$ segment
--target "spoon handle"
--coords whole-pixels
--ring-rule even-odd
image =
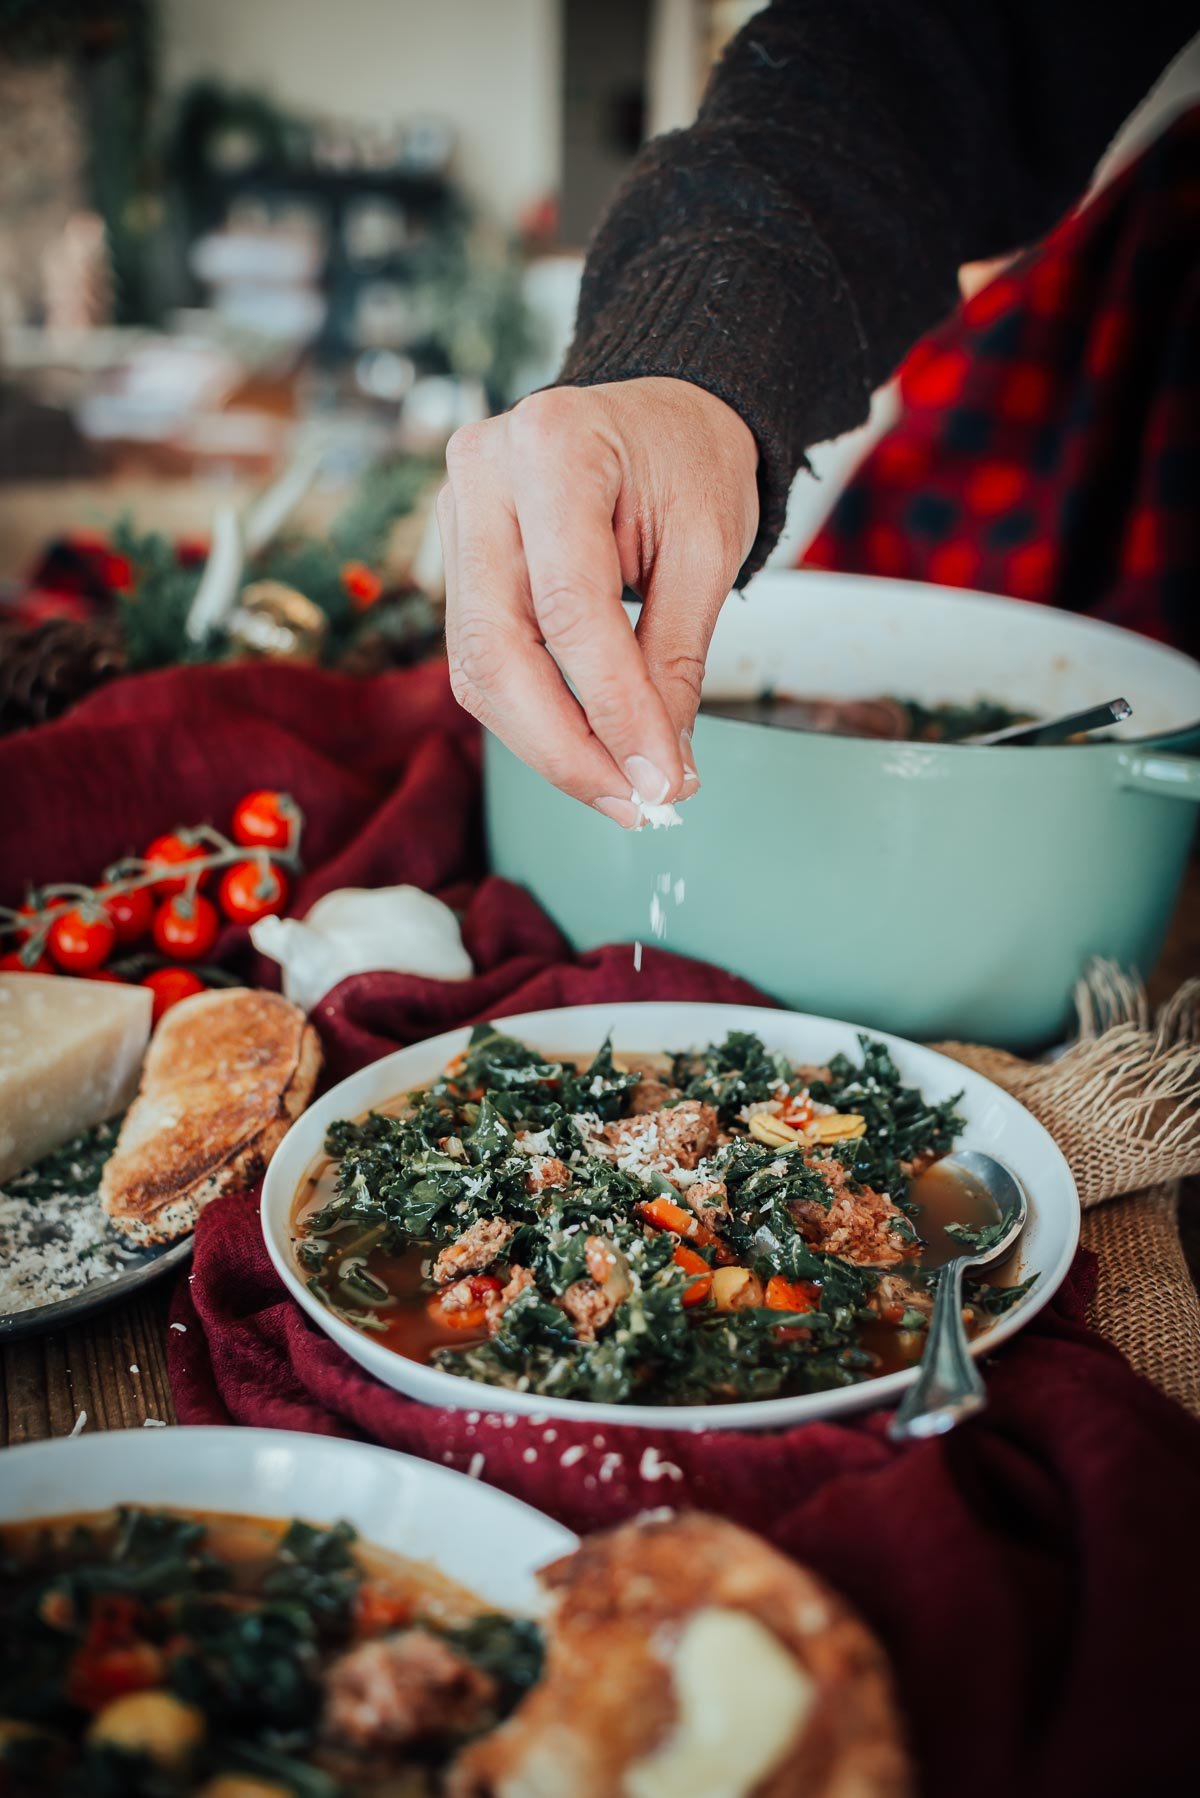
[[[888,1435],[896,1441],[924,1438],[945,1433],[986,1405],[985,1387],[969,1351],[962,1310],[963,1257],[956,1257],[938,1269],[933,1309],[919,1373],[892,1421]]]

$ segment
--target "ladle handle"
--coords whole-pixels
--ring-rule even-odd
[[[925,1438],[945,1433],[986,1406],[986,1389],[970,1353],[962,1313],[963,1258],[956,1257],[938,1269],[933,1309],[919,1373],[890,1425],[889,1434],[896,1441]]]

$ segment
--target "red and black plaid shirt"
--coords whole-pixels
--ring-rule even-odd
[[[909,578],[1000,593],[1094,615],[1200,654],[1200,107],[1183,114],[1141,158],[1093,201],[969,300],[946,325],[916,346],[900,370],[903,418],[871,451],[801,560],[803,565]]]

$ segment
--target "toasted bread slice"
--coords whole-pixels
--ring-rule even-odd
[[[816,1577],[750,1533],[710,1515],[651,1516],[586,1540],[575,1553],[542,1571],[552,1601],[544,1675],[505,1723],[463,1751],[447,1780],[452,1798],[643,1798],[681,1791],[744,1798],[907,1798],[913,1785],[884,1651],[863,1623]]]
[[[144,1062],[139,1093],[127,1114],[101,1182],[102,1206],[115,1227],[141,1245],[167,1242],[190,1232],[201,1209],[217,1194],[255,1182],[288,1128],[310,1099],[321,1064],[320,1042],[300,1009],[274,993],[244,988],[225,988],[199,994],[174,1006],[157,1027]]]

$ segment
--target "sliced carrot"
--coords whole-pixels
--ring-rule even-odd
[[[639,1203],[637,1210],[643,1221],[658,1229],[669,1231],[705,1248],[713,1249],[717,1265],[727,1265],[736,1259],[732,1250],[717,1234],[702,1223],[698,1217],[681,1206],[663,1197]]]
[[[701,1302],[708,1297],[712,1287],[712,1270],[705,1259],[694,1250],[681,1243],[674,1249],[673,1261],[686,1272],[697,1276],[684,1290],[681,1301],[686,1308]]]
[[[792,1312],[810,1312],[818,1308],[820,1288],[814,1283],[806,1281],[790,1281],[779,1274],[768,1280],[763,1301],[768,1308]],[[810,1340],[811,1330],[801,1327],[784,1326],[775,1331],[778,1341],[785,1342]]]
[[[692,1235],[698,1220],[684,1208],[663,1196],[640,1203],[637,1209],[643,1220],[655,1228],[671,1231],[681,1236]]]
[[[414,1608],[411,1595],[400,1594],[369,1582],[360,1587],[354,1607],[353,1624],[354,1634],[358,1637],[375,1636],[408,1624],[412,1619]]]
[[[815,1283],[807,1281],[791,1281],[780,1275],[775,1275],[768,1281],[765,1291],[765,1303],[768,1308],[796,1312],[809,1312],[818,1308],[820,1289]]]

